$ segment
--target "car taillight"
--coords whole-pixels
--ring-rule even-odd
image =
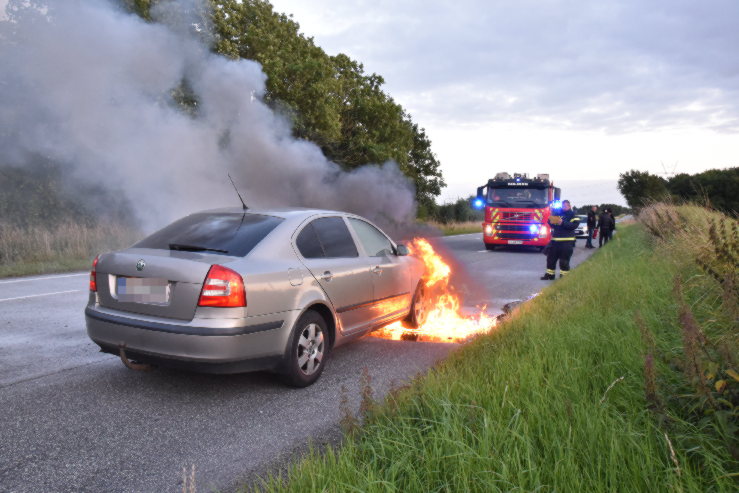
[[[96,279],[96,267],[100,256],[96,256],[93,262],[92,267],[91,274],[90,272],[89,288],[91,292],[96,292],[97,290]]]
[[[217,264],[211,266],[203,285],[198,303],[198,306],[211,307],[242,307],[246,306],[245,288],[242,277],[237,272]]]

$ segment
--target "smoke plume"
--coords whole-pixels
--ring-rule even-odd
[[[153,13],[160,22],[148,23],[105,0],[67,0],[63,2],[11,1],[0,25],[0,164],[22,166],[34,155],[60,163],[68,180],[98,185],[113,194],[123,193],[146,229],[158,227],[189,212],[240,204],[226,174],[230,172],[250,207],[302,206],[343,210],[358,213],[397,233],[416,216],[413,187],[394,162],[367,166],[346,173],[326,158],[315,144],[292,137],[290,123],[263,103],[266,77],[258,63],[247,60],[230,60],[210,53],[203,39],[207,38],[207,26],[194,24],[187,14],[200,7],[197,2],[171,2]],[[189,113],[173,102],[172,91],[184,83],[193,91],[198,105]]]

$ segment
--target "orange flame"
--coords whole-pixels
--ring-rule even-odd
[[[475,335],[488,332],[495,326],[496,319],[485,313],[485,306],[481,307],[477,315],[463,315],[459,295],[455,292],[454,287],[449,285],[452,269],[434,249],[428,241],[422,238],[415,238],[409,247],[410,253],[424,262],[426,269],[424,277],[429,310],[426,320],[421,327],[414,329],[406,328],[402,322],[396,322],[374,331],[372,336],[395,340],[417,340],[433,342],[462,342]]]

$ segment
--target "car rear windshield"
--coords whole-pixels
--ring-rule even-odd
[[[137,248],[146,248],[170,250],[191,251],[219,254],[233,256],[245,256],[284,219],[278,217],[246,213],[196,213],[179,220],[151,235],[133,246]]]

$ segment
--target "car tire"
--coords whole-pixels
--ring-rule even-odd
[[[282,378],[285,383],[294,387],[306,387],[318,380],[325,366],[330,346],[326,322],[320,314],[311,310],[303,314],[296,323],[291,336],[285,361],[285,366],[282,373]]]
[[[419,283],[417,287],[412,301],[409,315],[404,320],[405,327],[412,329],[417,329],[425,322],[429,312],[428,300],[426,293],[425,284],[422,279]]]
[[[486,242],[485,246],[488,251],[494,251],[496,247],[496,245],[492,244],[487,244]]]

